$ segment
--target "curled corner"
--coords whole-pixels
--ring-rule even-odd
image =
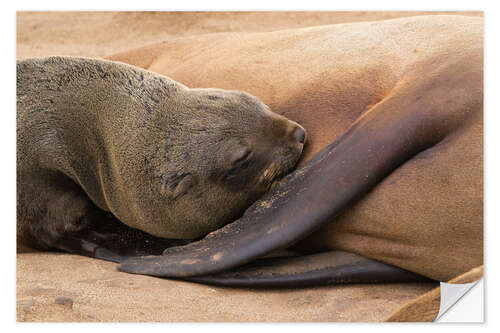
[[[440,282],[440,292],[441,296],[439,313],[434,321],[439,322],[484,322],[484,291],[483,287],[484,283],[484,279],[482,278],[471,283],[457,284]]]
[[[416,298],[398,309],[384,320],[389,322],[483,322],[483,302],[484,296],[483,287],[483,265],[480,265],[448,281],[447,283],[441,282],[440,286]],[[462,308],[457,315],[450,313],[455,311],[454,309],[459,303]],[[470,296],[466,295],[468,292],[475,295]]]

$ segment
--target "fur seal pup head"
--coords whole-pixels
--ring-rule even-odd
[[[305,140],[305,131],[301,126],[274,113],[257,98],[243,92],[225,91],[213,89],[190,89],[179,93],[184,108],[179,124],[169,128],[168,137],[162,136],[157,147],[162,147],[151,161],[151,174],[156,176],[153,188],[159,195],[167,199],[164,213],[168,214],[178,223],[177,232],[182,229],[186,231],[182,238],[202,235],[219,228],[241,215],[245,209],[266,191],[276,179],[291,171],[301,154]],[[167,126],[173,122],[170,118],[160,114],[160,118],[154,122]]]
[[[25,215],[36,216],[32,209],[42,209],[50,195],[30,195],[34,183],[38,184],[37,191],[53,192],[64,191],[62,179],[73,181],[97,207],[110,212],[128,226],[139,229],[158,237],[191,239],[200,237],[235,219],[271,185],[273,181],[291,170],[301,154],[306,137],[305,131],[300,125],[274,113],[258,99],[244,92],[213,89],[191,89],[168,78],[122,63],[94,59],[70,57],[50,57],[17,62],[18,156],[18,219],[28,219]],[[37,202],[19,202],[21,198],[31,198]]]

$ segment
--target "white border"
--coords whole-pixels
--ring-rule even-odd
[[[498,246],[494,235],[498,235],[500,221],[496,201],[499,197],[498,192],[500,163],[498,162],[499,124],[498,120],[500,109],[497,97],[499,86],[498,60],[500,56],[498,49],[499,16],[494,1],[435,1],[430,0],[408,1],[362,1],[352,0],[332,3],[322,0],[288,1],[279,5],[275,2],[258,0],[237,4],[233,1],[211,1],[207,2],[182,0],[175,3],[171,1],[149,1],[143,0],[134,2],[89,0],[84,2],[55,1],[47,2],[25,0],[12,2],[3,1],[1,13],[2,18],[2,82],[3,120],[1,124],[2,159],[1,168],[1,202],[3,210],[2,239],[3,266],[2,283],[4,294],[2,298],[2,323],[14,326],[9,328],[22,329],[49,329],[53,332],[65,332],[69,329],[84,332],[91,330],[107,331],[112,324],[101,325],[83,324],[74,325],[62,324],[15,324],[15,226],[15,72],[14,68],[15,54],[15,10],[22,10],[399,10],[485,10],[485,50],[485,199],[485,242],[488,246],[485,252],[485,266],[487,290],[485,319],[489,327],[498,325],[497,305],[498,284],[492,276],[498,276],[498,266],[493,259],[489,261],[489,254],[497,252]],[[186,325],[180,324],[141,324],[141,326],[131,325],[120,325],[118,329],[135,330],[145,327],[162,331],[178,328],[193,328],[197,330],[224,332],[265,330],[278,329],[272,324],[205,324],[201,327],[195,324]],[[385,332],[405,330],[422,329],[422,327],[406,324],[374,325],[354,324],[345,327],[345,329],[359,328]],[[324,332],[339,328],[337,323],[334,328],[329,324],[281,324],[279,329],[285,328],[287,332],[302,332],[306,329],[312,329],[316,332]],[[470,331],[470,325],[446,324],[455,331]],[[424,329],[441,330],[441,324],[434,324]],[[490,316],[489,308],[494,308]]]

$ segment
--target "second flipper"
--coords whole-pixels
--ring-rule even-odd
[[[185,280],[195,282],[212,285],[235,287],[270,288],[287,288],[350,283],[377,283],[431,281],[430,279],[397,267],[374,260],[368,259],[358,255],[341,251],[331,251],[308,255],[266,258],[258,259],[246,265],[218,274],[185,278]]]

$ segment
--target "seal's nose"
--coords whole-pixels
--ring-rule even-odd
[[[299,143],[304,144],[306,136],[305,132],[303,128],[299,126],[297,126],[293,133],[294,138],[295,138]]]

